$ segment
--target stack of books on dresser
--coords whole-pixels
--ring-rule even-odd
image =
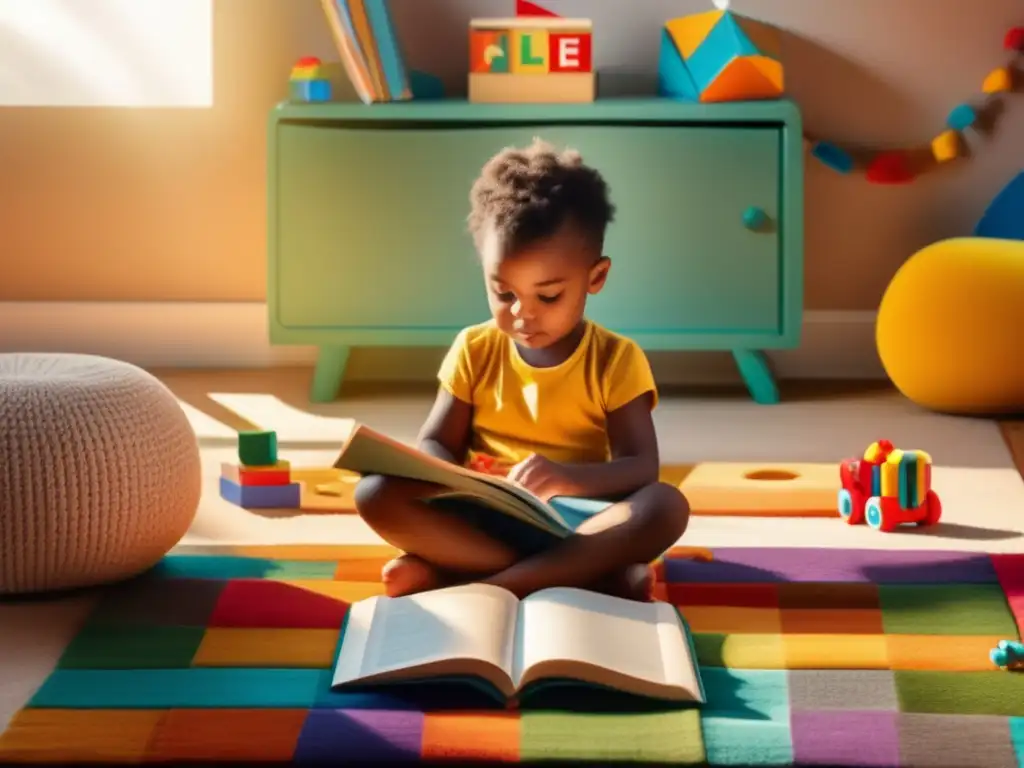
[[[390,15],[387,0],[321,0],[331,33],[345,70],[361,101],[367,104],[379,102],[404,101],[413,97],[409,76]]]

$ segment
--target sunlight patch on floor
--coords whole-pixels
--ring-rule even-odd
[[[278,443],[297,442],[322,442],[340,445],[351,431],[354,423],[352,419],[321,416],[309,413],[287,404],[274,395],[258,393],[230,393],[212,392],[207,394],[211,400],[264,429],[277,431]]]
[[[237,437],[236,430],[179,398],[177,402],[185,413],[192,428],[199,440],[208,439],[228,439]]]

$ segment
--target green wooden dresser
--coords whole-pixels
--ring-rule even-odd
[[[504,146],[528,144],[534,136],[576,148],[607,177],[618,212],[605,247],[614,264],[606,289],[591,301],[587,314],[595,321],[633,338],[648,350],[731,350],[753,398],[764,403],[778,402],[778,390],[761,350],[794,347],[800,340],[803,305],[803,153],[799,108],[787,100],[704,105],[657,99],[603,99],[591,104],[476,105],[458,100],[418,103],[281,105],[270,113],[268,133],[268,306],[271,343],[316,346],[320,349],[311,390],[313,402],[336,398],[350,348],[362,346],[448,346],[460,328],[488,318],[484,286],[466,224],[469,188],[485,160]]]

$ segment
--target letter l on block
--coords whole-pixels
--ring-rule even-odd
[[[543,64],[544,60],[542,56],[535,55],[532,50],[534,37],[531,35],[524,35],[521,39],[521,60],[524,65],[529,66],[534,66]]]

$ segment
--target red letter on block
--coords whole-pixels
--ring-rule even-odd
[[[552,32],[549,36],[549,72],[554,73],[583,73],[591,71],[591,35],[587,33],[556,33]]]

